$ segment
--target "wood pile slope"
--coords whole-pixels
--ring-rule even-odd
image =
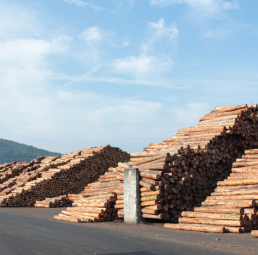
[[[95,148],[88,148],[59,157],[54,158],[50,157],[44,158],[38,161],[34,160],[34,163],[28,162],[29,166],[25,167],[19,174],[14,177],[10,178],[2,183],[0,196],[1,206],[33,206],[37,200],[41,201],[47,198],[55,197],[71,193],[80,193],[88,183],[95,181],[100,175],[105,173],[110,166],[116,166],[119,161],[129,161],[129,154],[109,145]]]
[[[208,231],[216,227],[222,229],[226,232],[240,233],[258,229],[258,218],[257,214],[258,196],[258,149],[254,149],[252,150],[246,150],[241,159],[237,159],[235,163],[232,166],[232,172],[226,180],[217,183],[217,187],[211,195],[207,197],[200,207],[194,208],[194,211],[186,211],[182,212],[182,218],[179,218],[179,224],[165,224],[165,228],[201,231],[210,232]],[[196,229],[195,227],[197,223],[198,227]]]
[[[148,218],[164,219],[168,220],[168,214],[171,222],[176,222],[184,210],[191,211],[209,196],[216,186],[218,181],[224,180],[230,174],[232,164],[236,159],[241,157],[246,149],[254,148],[257,146],[258,134],[258,122],[257,113],[258,109],[256,105],[242,105],[238,106],[214,107],[210,113],[201,118],[199,124],[193,127],[181,129],[172,138],[166,139],[161,143],[150,144],[143,152],[130,154],[131,159],[128,165],[132,165],[142,170],[157,171],[161,171],[156,173],[160,175],[160,179],[154,179],[155,183],[152,180],[152,186],[146,184],[147,180],[141,180],[140,184],[142,192],[156,191],[156,195],[148,195],[152,202],[142,201],[142,209],[153,210],[152,214],[148,213],[144,213],[143,217]],[[146,196],[145,194],[141,194],[142,198]]]
[[[92,222],[109,221],[113,220],[117,218],[117,209],[115,203],[117,202],[117,198],[124,192],[123,175],[118,172],[107,172],[99,178],[97,182],[89,184],[85,188],[80,194],[68,194],[68,198],[73,201],[72,207],[68,207],[67,209],[62,211],[59,215],[55,216],[54,219],[66,221],[79,223],[84,222]]]
[[[236,159],[241,157],[246,149],[256,148],[258,139],[258,109],[256,105],[244,105],[232,106],[214,107],[210,113],[204,116],[196,126],[179,130],[172,138],[166,139],[161,143],[152,143],[142,152],[130,154],[131,160],[126,163],[118,163],[118,167],[114,168],[109,168],[109,171],[123,179],[121,173],[131,165],[139,169],[141,178],[140,183],[142,213],[144,218],[158,219],[177,223],[182,211],[190,211],[201,204],[214,190],[218,182],[223,180],[229,176],[232,164]],[[123,219],[123,192],[120,188],[115,207],[118,211],[118,217]],[[98,188],[99,195],[106,190],[101,184]],[[107,179],[105,185],[118,185]]]
[[[57,220],[69,221],[74,222],[91,222],[108,221],[113,220],[117,218],[123,218],[124,198],[124,169],[129,167],[126,163],[122,163],[118,163],[119,167],[110,167],[109,171],[99,177],[98,181],[87,185],[83,191],[79,195],[73,194],[68,194],[68,198],[73,201],[72,208],[68,208],[60,213],[60,214],[54,217]],[[143,178],[147,176],[149,180],[153,180],[150,178],[158,179],[162,178],[154,171],[149,171],[141,170],[140,175]],[[143,194],[147,194],[143,199],[148,201],[147,196],[152,195],[153,191],[149,192],[148,191]],[[153,215],[153,218],[158,217],[155,215]],[[163,173],[160,171],[161,175]]]

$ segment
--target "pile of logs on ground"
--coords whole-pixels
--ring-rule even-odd
[[[231,172],[232,163],[243,155],[245,150],[255,148],[258,140],[258,109],[256,105],[241,105],[239,106],[232,106],[214,107],[210,113],[204,116],[196,126],[179,130],[172,138],[166,139],[161,143],[151,143],[143,152],[130,154],[130,161],[125,164],[120,162],[116,168],[109,168],[109,171],[117,175],[124,172],[130,165],[139,169],[141,178],[140,183],[142,213],[144,218],[158,219],[177,223],[182,211],[191,211],[198,206],[213,192],[216,187],[218,182],[223,180],[228,177]],[[118,193],[115,208],[118,209],[118,217],[123,219],[123,193]],[[101,186],[100,192],[105,190]]]
[[[12,165],[8,165],[1,169],[2,178],[0,180],[0,190],[1,188],[0,198],[1,206],[33,206],[37,200],[41,201],[47,198],[55,197],[72,193],[77,194],[81,192],[87,184],[96,181],[99,176],[107,171],[109,167],[116,166],[118,162],[128,161],[130,156],[128,153],[124,152],[118,148],[113,147],[109,146],[96,147],[92,148],[87,147],[86,149],[71,153],[67,155],[55,157],[40,157],[37,159],[30,162],[16,163]],[[6,179],[9,174],[10,178]]]
[[[190,211],[201,204],[214,190],[217,186],[217,182],[221,181],[228,177],[231,171],[232,163],[243,155],[245,150],[257,147],[258,135],[258,109],[256,105],[242,105],[238,106],[214,107],[212,111],[201,119],[198,125],[180,130],[171,138],[165,140],[161,143],[150,144],[143,152],[130,154],[131,158],[127,165],[132,165],[143,171],[143,170],[158,174],[160,177],[154,178],[152,182],[142,179],[140,183],[141,187],[142,197],[149,196],[148,201],[142,201],[143,217],[145,218],[168,219],[168,214],[170,218],[170,222],[177,222],[180,216],[182,211]],[[122,167],[118,167],[118,172],[125,169]],[[145,194],[145,192],[155,192],[153,193]]]
[[[85,188],[80,194],[68,194],[68,198],[73,201],[72,206],[63,211],[58,215],[53,219],[79,223],[82,222],[92,222],[109,221],[113,220],[117,218],[117,205],[119,205],[118,197],[123,193],[124,186],[123,181],[123,174],[110,172],[107,172],[99,178],[97,182],[89,184]]]
[[[232,165],[232,172],[229,177],[225,180],[217,183],[217,187],[211,195],[207,197],[200,207],[194,208],[194,211],[186,211],[182,212],[182,218],[179,218],[179,224],[165,224],[165,228],[187,230],[210,232],[226,232],[239,233],[248,232],[258,229],[258,217],[257,213],[258,199],[258,149],[244,151],[246,153]],[[258,232],[253,231],[253,235]]]
[[[62,195],[64,196],[60,196],[51,198],[47,198],[43,200],[39,201],[35,201],[37,202],[34,204],[34,207],[50,208],[61,207],[68,207],[72,205],[72,201],[66,196],[68,195]]]

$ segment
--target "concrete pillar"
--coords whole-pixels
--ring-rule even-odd
[[[139,180],[139,173],[138,168],[134,168],[130,165],[129,169],[124,169],[124,222],[127,223],[132,224],[136,224],[140,222],[141,220],[141,210],[140,201]]]

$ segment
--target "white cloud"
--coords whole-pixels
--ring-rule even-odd
[[[171,79],[164,79],[160,78],[158,81],[155,79],[150,79],[153,77],[139,78],[128,78],[113,76],[105,76],[98,74],[97,76],[89,75],[88,74],[82,75],[69,76],[67,75],[53,75],[51,79],[56,80],[65,81],[67,86],[74,84],[80,83],[89,84],[97,83],[110,84],[115,84],[123,86],[127,85],[128,86],[130,85],[139,86],[160,87],[170,89],[188,89],[192,87],[188,85],[193,81],[178,81],[178,82]]]
[[[116,5],[117,6],[119,7],[126,6],[130,8],[128,9],[132,9],[134,6],[136,2],[136,0],[113,0],[113,1]]]
[[[88,7],[93,9],[97,11],[106,11],[116,13],[116,11],[107,9],[97,5],[93,4],[89,2],[78,0],[64,0],[64,2],[66,2],[70,4],[75,4],[76,6],[83,7]]]
[[[162,17],[157,23],[153,22],[148,23],[151,30],[151,34],[150,38],[146,38],[144,43],[141,45],[141,49],[142,53],[138,56],[127,56],[129,57],[115,59],[113,65],[115,72],[123,74],[130,75],[137,79],[144,79],[150,81],[154,79],[160,79],[161,74],[163,75],[171,70],[174,64],[174,63],[168,55],[165,56],[159,53],[158,55],[150,55],[149,52],[154,49],[154,43],[159,40],[163,38],[169,38],[169,42],[176,40],[179,32],[175,25],[168,27],[165,26],[165,21]]]
[[[163,37],[168,37],[170,41],[172,41],[176,39],[179,33],[179,32],[176,26],[174,25],[173,25],[170,27],[165,27],[165,22],[164,18],[161,18],[157,23],[153,22],[151,22],[149,23],[150,27],[154,29],[154,35],[152,39],[152,40],[156,40]]]
[[[51,112],[53,108],[54,102],[52,98],[52,91],[49,80],[52,75],[52,71],[50,71],[48,59],[51,54],[59,53],[62,46],[63,40],[59,38],[48,41],[46,40],[29,39],[11,40],[0,43],[0,93],[1,97],[0,104],[0,115],[5,121],[1,123],[1,128],[6,127],[8,131],[5,132],[5,138],[13,139],[12,136],[20,138],[15,140],[23,142],[23,137],[27,135],[32,137],[40,134],[44,136],[53,130],[55,121]]]
[[[156,43],[160,42],[163,38],[163,46],[164,48],[166,42],[165,39],[169,38],[169,47],[171,50],[171,42],[173,42],[175,46],[176,44],[177,39],[179,32],[179,31],[175,24],[173,24],[170,26],[165,26],[165,22],[164,18],[160,18],[160,19],[157,23],[153,22],[149,22],[149,29],[150,27],[149,35],[145,40],[145,41],[141,46],[142,53],[146,55],[153,50],[155,50],[155,43]]]
[[[114,70],[119,73],[128,74],[133,76],[137,78],[148,78],[150,79],[154,77],[157,77],[162,73],[170,71],[174,63],[171,59],[167,57],[165,58],[159,58],[152,56],[150,56],[142,55],[138,57],[132,56],[125,58],[120,59],[116,59],[114,62]]]
[[[0,43],[0,64],[2,71],[8,68],[12,68],[15,66],[26,68],[33,68],[37,66],[41,61],[41,57],[50,51],[50,44],[43,40],[27,39],[22,40],[14,40],[8,41],[4,43]]]
[[[218,16],[221,12],[225,10],[236,9],[239,7],[239,2],[236,0],[227,0],[229,1],[223,0],[151,0],[150,3],[153,7],[154,6],[162,7],[175,4],[186,4],[192,8],[199,10],[204,16],[213,15]]]
[[[85,30],[85,31],[80,34],[80,37],[86,41],[87,43],[92,44],[92,43],[94,44],[100,42],[102,39],[101,31],[100,30],[97,26],[92,26],[94,27],[90,27]]]
[[[74,4],[81,7],[89,7],[95,10],[102,10],[103,8],[99,6],[95,5],[91,3],[79,0],[63,0],[66,2],[70,4]]]

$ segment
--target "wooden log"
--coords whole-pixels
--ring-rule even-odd
[[[116,203],[116,205],[120,204],[124,204],[124,200],[117,200]]]
[[[228,186],[243,185],[249,185],[258,184],[258,179],[253,178],[255,179],[250,179],[234,180],[227,180],[220,182],[217,183],[218,186]]]
[[[88,207],[68,207],[66,210],[70,212],[79,212],[83,213],[84,212],[93,213],[97,213],[104,214],[102,213],[106,212],[107,209],[106,208],[102,208]]]
[[[245,231],[245,227],[233,227],[225,226],[225,232],[232,233],[244,233]]]
[[[159,219],[163,220],[165,217],[165,215],[161,213],[162,214],[157,215],[147,214],[143,213],[145,214],[142,214],[143,219],[144,218],[155,219]]]
[[[84,216],[83,214],[82,214],[74,212],[63,211],[62,214],[62,215],[66,215],[70,217],[76,218],[81,220],[81,222],[85,222],[89,223],[94,221],[94,222],[98,221],[93,217]]]
[[[242,210],[244,210],[243,214],[256,214],[257,213],[257,209],[255,208],[245,208]]]
[[[143,187],[141,189],[140,187],[140,192],[152,192],[150,189]],[[159,186],[154,186],[154,190],[152,191],[160,191],[161,187]]]
[[[96,213],[80,212],[82,211],[78,212],[79,211],[75,212],[77,211],[68,211],[62,210],[62,212],[60,213],[67,215],[78,215],[89,218],[89,219],[94,220],[94,218],[99,218],[101,217],[101,213]]]
[[[202,203],[202,206],[219,206],[224,205],[228,207],[229,208],[249,208],[254,207],[255,204],[256,206],[255,200],[240,200],[236,201],[228,200],[218,201],[214,200],[216,201],[206,201]]]
[[[140,171],[140,177],[147,178],[155,180],[159,180],[161,177],[162,176],[158,173],[156,173],[152,171]]]
[[[73,217],[65,216],[56,215],[55,217],[54,215],[54,219],[57,220],[66,221],[76,223],[80,223],[81,221],[82,220]]]
[[[179,230],[193,231],[213,233],[224,233],[225,231],[225,227],[219,226],[206,225],[200,224],[181,224],[183,223],[175,224],[169,224],[167,223],[163,226],[168,229]]]
[[[194,218],[190,218],[182,217],[184,218],[179,218],[179,223],[183,223],[198,224],[214,225],[227,226],[240,227],[244,226],[244,225],[243,221],[235,220],[222,220],[214,219]]]
[[[225,195],[227,196],[242,195],[258,195],[258,190],[256,189],[243,189],[245,190],[240,189],[238,190],[223,192],[215,192],[210,195],[213,196],[221,196]]]
[[[243,191],[250,190],[258,189],[258,185],[235,185],[233,186],[227,186],[229,187],[224,186],[220,186],[215,189],[215,192],[224,192],[222,193],[226,192],[235,191],[241,191],[239,190]]]
[[[225,195],[219,196],[210,196],[206,198],[206,201],[221,200],[253,200],[258,199],[258,195],[231,195],[227,195],[227,193],[223,194]]]
[[[139,183],[140,185],[150,190],[154,190],[154,185],[151,184],[143,181],[141,180]]]
[[[142,197],[153,196],[157,195],[161,195],[162,193],[162,191],[161,190],[157,190],[157,191],[141,192],[140,194]]]
[[[214,213],[205,213],[199,212],[187,211],[183,211],[181,215],[183,216],[181,217],[196,218],[201,218],[214,219],[233,220],[237,220],[241,221],[243,220],[243,216],[242,215],[232,214]]]
[[[151,200],[153,201],[149,201],[141,202],[141,207],[152,206],[159,204],[158,203],[158,201],[156,200]]]
[[[258,230],[252,230],[251,232],[251,236],[257,238],[258,236]]]
[[[144,214],[151,214],[156,215],[160,212],[158,210],[148,209],[146,209],[146,207],[142,209],[141,208],[141,212]]]
[[[108,207],[108,203],[73,203],[73,206],[76,207],[96,207],[103,208]]]
[[[151,184],[155,186],[158,186],[159,184],[159,182],[152,179],[146,178],[142,178],[142,181],[144,181]]]
[[[211,206],[213,207],[208,207],[204,206],[206,207],[195,207],[194,210],[195,212],[212,213],[220,213],[233,214],[237,214],[241,215],[243,214],[245,209],[241,208],[233,208],[219,207]]]
[[[118,204],[114,206],[116,210],[117,209],[123,209],[124,208],[124,204]]]
[[[159,200],[160,198],[160,196],[158,195],[154,195],[156,196],[151,196],[141,197],[141,201],[146,201]]]
[[[140,161],[134,163],[134,166],[138,166],[149,162],[155,161],[155,160],[164,158],[164,161],[167,156],[167,154],[162,154],[160,155],[152,157],[149,157]]]
[[[162,209],[162,205],[160,204],[156,204],[158,205],[146,206],[142,209],[153,210],[157,210],[158,211]]]

